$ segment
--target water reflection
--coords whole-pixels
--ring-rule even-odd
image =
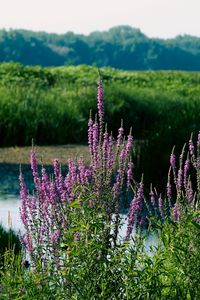
[[[0,222],[3,226],[5,229],[9,229],[10,227],[16,231],[17,233],[19,230],[23,230],[23,227],[20,218],[19,214],[20,200],[18,197],[11,195],[1,195],[0,198]],[[9,220],[9,214],[11,218],[10,219],[12,220]]]
[[[12,195],[8,195],[2,196],[1,194],[0,199],[0,222],[3,226],[6,229],[10,229],[10,224],[13,230],[17,232],[20,230],[23,234],[24,230],[23,225],[21,222],[19,214],[20,202],[20,198]],[[146,239],[145,242],[145,246],[150,255],[150,247],[152,246],[156,246],[157,242],[157,239],[155,235],[152,235],[148,234]],[[127,217],[126,213],[121,215],[122,219],[122,225],[119,232],[120,239],[124,238],[126,234],[127,222]],[[9,214],[11,217],[11,224],[10,223],[9,218]],[[133,234],[134,236],[135,232],[133,229]]]

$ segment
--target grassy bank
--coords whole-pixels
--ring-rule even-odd
[[[32,137],[39,144],[54,144],[83,143],[87,138],[86,130],[89,110],[96,111],[95,100],[95,89],[98,73],[96,68],[87,66],[50,68],[30,67],[25,67],[15,64],[0,64],[0,136],[1,146],[30,145]],[[106,68],[101,70],[105,92],[105,100],[106,120],[109,124],[109,129],[115,132],[123,117],[126,132],[131,125],[134,129],[134,136],[139,139],[148,139],[154,136],[170,135],[172,139],[177,139],[197,129],[199,124],[200,80],[200,74],[189,72],[127,72]]]
[[[103,67],[101,71],[104,87],[105,108],[106,116],[105,121],[110,129],[115,135],[122,118],[124,122],[124,128],[127,135],[132,126],[134,138],[147,141],[141,149],[140,162],[136,162],[138,178],[144,173],[144,179],[148,184],[152,181],[161,186],[166,181],[167,161],[172,148],[176,144],[177,152],[188,139],[191,132],[196,132],[200,126],[199,116],[200,112],[200,74],[192,72],[156,72],[150,71],[146,72],[128,72]],[[37,145],[49,145],[74,143],[79,144],[87,143],[87,123],[90,109],[96,113],[96,96],[95,92],[96,82],[99,76],[96,68],[87,66],[49,68],[33,67],[26,67],[16,64],[0,64],[0,146],[15,146],[30,145],[33,137]],[[155,166],[159,160],[159,169],[155,172]],[[147,159],[150,152],[152,159]]]

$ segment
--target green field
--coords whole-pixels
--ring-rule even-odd
[[[99,77],[97,68],[85,65],[77,66],[51,68],[33,67],[25,67],[19,64],[10,63],[0,65],[0,146],[30,146],[33,138],[36,145],[60,145],[72,143],[83,144],[87,142],[87,122],[90,108],[95,115],[96,111],[96,83]],[[103,81],[105,93],[105,101],[106,121],[108,125],[108,129],[116,135],[122,117],[126,134],[128,134],[129,128],[133,128],[134,139],[145,141],[140,157],[140,170],[145,173],[148,179],[148,170],[152,170],[156,162],[160,161],[160,168],[155,176],[162,178],[163,170],[167,168],[167,159],[174,144],[179,149],[189,139],[191,132],[196,133],[200,127],[200,73],[190,72],[155,71],[134,72],[122,71],[109,68],[103,68],[100,70]]]

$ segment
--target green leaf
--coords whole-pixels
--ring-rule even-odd
[[[191,225],[192,223],[196,228],[200,230],[200,224],[195,221],[191,221]]]

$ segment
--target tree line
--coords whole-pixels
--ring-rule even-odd
[[[13,61],[28,65],[54,66],[87,64],[99,67],[109,66],[120,69],[131,70],[183,70],[200,71],[200,38],[188,35],[178,36],[172,39],[165,39],[149,38],[138,29],[128,26],[116,26],[107,31],[97,31],[87,35],[76,34],[72,32],[68,32],[64,34],[60,34],[41,32],[36,32],[25,30],[0,30],[0,62],[6,62]]]

